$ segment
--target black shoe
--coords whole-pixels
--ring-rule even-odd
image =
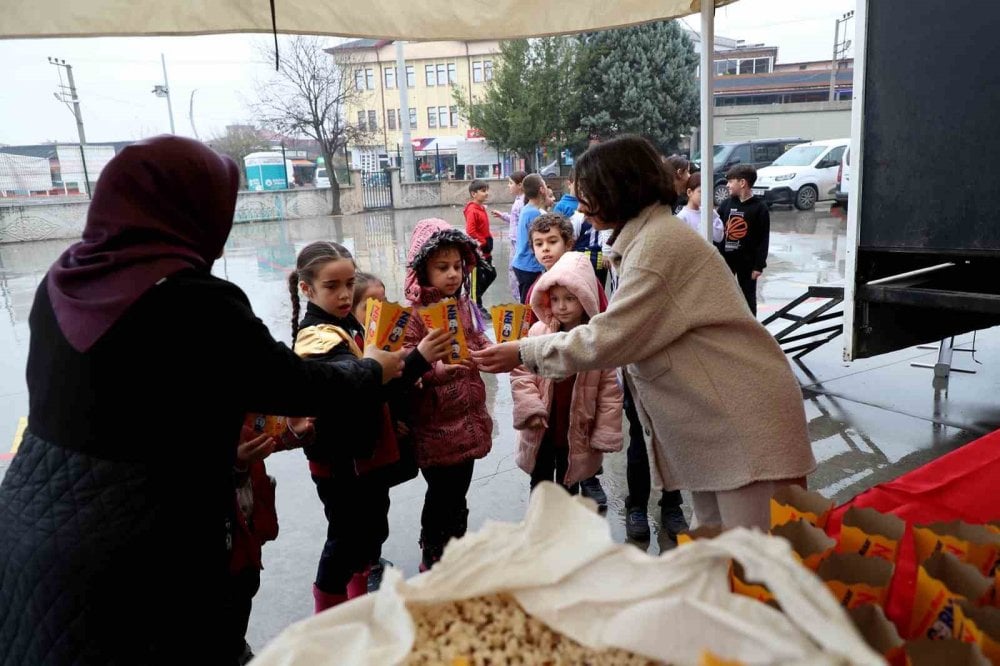
[[[633,507],[629,506],[628,498],[626,498],[627,513],[626,516],[626,533],[629,539],[639,541],[648,541],[650,538],[650,531],[647,512],[643,507]]]
[[[660,523],[662,528],[672,540],[676,541],[677,535],[689,529],[686,519],[680,506],[672,506],[670,507],[661,507],[661,518]]]
[[[603,511],[607,509],[608,498],[598,478],[596,476],[585,480],[580,483],[580,491],[583,496],[593,500],[597,503],[599,510]]]
[[[368,593],[374,593],[380,589],[386,566],[393,566],[393,563],[381,557],[377,563],[372,565],[370,569],[367,584],[367,589]]]

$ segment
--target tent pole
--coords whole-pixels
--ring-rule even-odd
[[[711,242],[712,238],[712,230],[714,198],[714,169],[713,158],[714,130],[713,122],[714,108],[713,89],[714,67],[714,0],[701,0],[701,42],[700,65],[700,124],[699,138],[701,158],[702,188],[701,225],[706,238]]]

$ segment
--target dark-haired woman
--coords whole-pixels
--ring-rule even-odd
[[[776,341],[749,313],[737,285],[715,249],[670,212],[677,196],[672,181],[654,147],[642,137],[624,136],[592,147],[576,163],[577,192],[581,209],[599,229],[613,229],[612,257],[620,282],[607,311],[571,331],[496,345],[473,355],[482,370],[504,373],[522,363],[531,372],[555,379],[583,371],[623,366],[650,449],[651,463],[666,490],[692,490],[695,521],[698,525],[751,526],[768,529],[770,495],[783,484],[802,483],[816,465],[808,439],[800,389]]]
[[[336,365],[308,363],[274,340],[239,288],[210,274],[211,265],[221,254],[232,224],[239,178],[237,164],[195,141],[168,135],[125,147],[102,171],[81,238],[54,263],[38,289],[29,319],[31,335],[27,369],[30,415],[23,442],[0,486],[0,664],[95,664],[230,663],[235,618],[226,601],[235,495],[233,464],[246,412],[301,416],[320,415],[344,400],[370,401],[399,372],[402,354],[379,353],[376,358]]]

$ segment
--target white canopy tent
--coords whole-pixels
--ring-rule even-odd
[[[194,2],[187,0],[77,0],[69,4],[63,0],[36,0],[11,4],[0,13],[0,38],[80,37],[97,36],[170,36],[233,33],[280,33],[382,38],[415,41],[501,39],[575,33],[637,24],[701,12],[702,34],[701,72],[713,73],[714,9],[736,0],[716,0],[712,3],[691,0],[552,0],[534,5],[527,12],[522,0],[427,0],[417,3],[407,0],[382,0],[373,3],[343,2],[339,0],[217,0]],[[713,172],[712,79],[710,75],[701,77],[701,120],[700,143],[703,171]],[[704,233],[711,238],[711,208],[705,207],[702,212]]]

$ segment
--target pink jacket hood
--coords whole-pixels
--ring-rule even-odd
[[[600,306],[594,269],[590,260],[585,254],[577,252],[568,252],[561,257],[551,269],[543,274],[534,285],[530,304],[533,311],[540,321],[551,326],[553,319],[549,302],[548,292],[555,286],[563,286],[576,296],[588,317],[592,318],[600,312]]]
[[[427,260],[440,244],[453,243],[463,247],[462,253],[465,264],[465,277],[468,284],[472,270],[476,267],[478,258],[477,242],[444,220],[437,218],[428,218],[420,221],[414,229],[407,257],[407,268],[404,285],[404,296],[413,305],[427,305],[441,299],[441,293],[432,287],[422,284],[419,276],[424,271]],[[467,284],[462,288],[468,293],[469,289]]]

